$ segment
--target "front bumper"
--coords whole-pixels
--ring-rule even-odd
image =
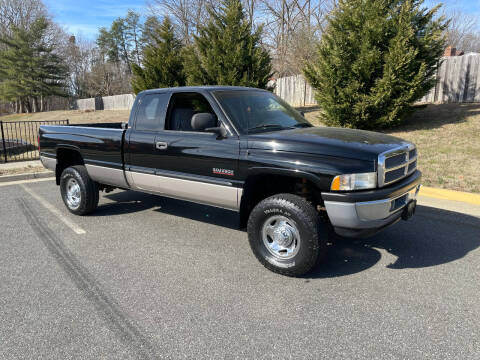
[[[353,237],[361,237],[370,236],[382,229],[399,221],[406,206],[412,201],[416,199],[420,187],[421,175],[420,171],[416,171],[415,173],[398,183],[388,187],[380,189],[359,192],[339,193],[321,193],[329,219],[334,228],[336,233],[342,236]]]

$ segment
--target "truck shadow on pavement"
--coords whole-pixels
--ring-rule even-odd
[[[355,239],[343,238],[333,234],[329,241],[328,252],[324,260],[311,272],[303,278],[324,278],[351,275],[365,270],[375,265],[381,260],[383,250],[393,259],[385,266],[389,269],[422,268],[445,264],[462,258],[470,252],[480,247],[480,218],[456,212],[419,205],[415,216],[407,222],[402,221],[368,239]],[[162,213],[225,227],[235,230],[239,230],[239,217],[237,213],[208,206],[131,191],[124,191],[106,195],[113,203],[101,205],[94,216],[101,216],[127,214],[149,209]],[[247,240],[244,246],[248,246]]]
[[[158,212],[216,225],[236,230],[239,230],[239,220],[236,212],[185,201],[133,191],[124,191],[110,194],[103,196],[115,202],[112,203],[100,205],[94,215],[97,216],[106,216],[132,213],[149,209],[153,209]]]
[[[317,266],[306,278],[321,278],[343,276],[358,273],[375,265],[382,257],[382,249],[393,256],[391,262],[385,266],[389,269],[424,268],[444,264],[460,259],[480,246],[480,218],[460,213],[419,205],[415,216],[408,222],[402,221],[368,239],[347,239],[334,235],[325,261]]]

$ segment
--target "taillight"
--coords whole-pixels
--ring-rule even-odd
[[[40,152],[40,135],[37,136],[38,151]]]

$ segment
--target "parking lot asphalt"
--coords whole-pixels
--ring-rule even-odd
[[[480,217],[420,204],[414,219],[397,224],[372,238],[364,240],[333,238],[326,260],[310,274],[301,278],[288,278],[269,272],[258,263],[249,248],[246,233],[238,229],[236,213],[135,192],[118,191],[102,196],[98,211],[88,217],[75,217],[66,211],[53,180],[0,187],[0,359],[68,359],[134,359],[138,358],[199,359],[476,359],[480,359]]]

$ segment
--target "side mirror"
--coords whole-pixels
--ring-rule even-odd
[[[227,136],[227,131],[223,126],[219,126],[219,127],[206,128],[205,131],[214,133],[218,135],[218,138],[226,138]]]
[[[225,128],[221,126],[216,127],[216,118],[214,114],[208,113],[197,113],[192,117],[191,124],[193,130],[198,131],[202,131],[211,132],[217,134],[220,138],[224,138],[227,136],[227,132]]]
[[[210,113],[197,113],[192,117],[191,122],[191,126],[193,130],[198,131],[204,131],[208,128],[213,128],[216,124],[216,120],[214,115]]]

